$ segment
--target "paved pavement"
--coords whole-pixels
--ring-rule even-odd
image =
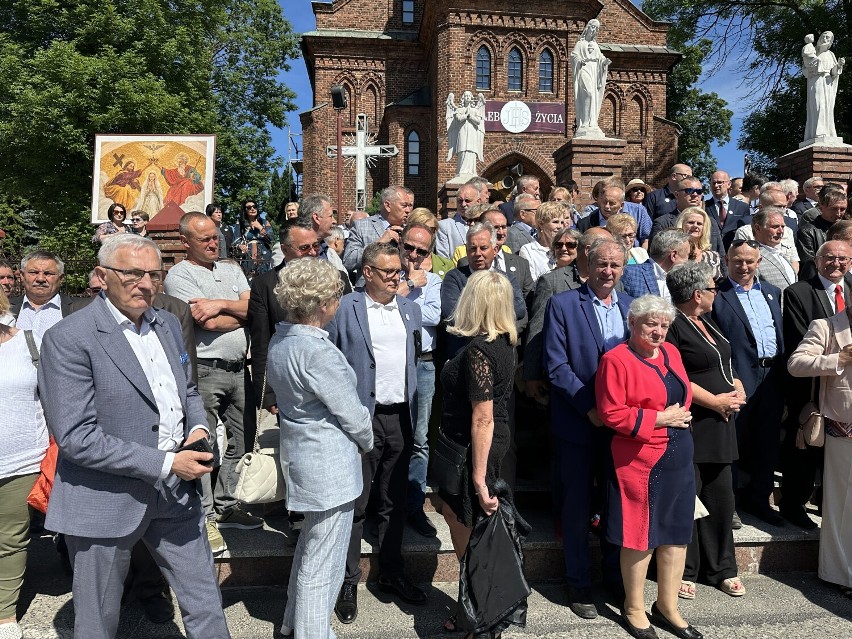
[[[712,588],[699,586],[697,600],[682,603],[682,613],[709,639],[849,639],[852,635],[852,602],[810,573],[788,573],[768,576],[748,575],[743,579],[748,591],[743,598],[731,598]],[[431,588],[429,604],[420,608],[396,604],[369,584],[359,587],[360,616],[354,624],[342,627],[335,619],[334,629],[341,639],[401,639],[450,637],[441,633],[441,625],[456,597],[457,583],[437,583]],[[26,639],[70,639],[73,634],[73,609],[70,593],[70,578],[64,573],[47,538],[34,539],[20,610]],[[627,638],[627,633],[619,623],[617,610],[600,597],[597,602],[602,615],[594,621],[580,620],[567,609],[562,586],[554,583],[534,584],[534,593],[529,599],[528,627],[504,633],[506,639],[525,637],[594,639]],[[223,594],[229,626],[235,639],[270,639],[283,614],[286,591],[283,587],[227,588]],[[158,626],[146,621],[137,603],[124,606],[118,639],[175,639],[183,636],[180,621]],[[654,600],[655,584],[649,582],[646,593],[647,606]],[[658,631],[660,639],[672,637],[668,632]]]

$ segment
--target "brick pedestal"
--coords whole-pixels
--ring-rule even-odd
[[[825,181],[836,182],[846,182],[852,174],[852,145],[842,146],[811,146],[800,149],[780,157],[777,160],[780,178],[792,178],[800,184],[812,176],[821,176]]]
[[[556,183],[560,184],[572,179],[579,185],[580,193],[575,203],[580,208],[592,202],[591,190],[597,182],[608,177],[616,177],[621,178],[627,141],[620,139],[580,139],[571,140],[554,153],[556,165]]]
[[[164,268],[168,269],[184,258],[187,251],[180,241],[177,225],[173,228],[148,232],[149,236],[160,248],[162,255],[164,264]]]

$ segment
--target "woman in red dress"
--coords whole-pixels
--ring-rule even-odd
[[[656,635],[645,612],[644,583],[652,554],[656,551],[658,574],[658,599],[652,606],[651,621],[685,639],[701,639],[702,635],[682,618],[678,610],[678,592],[685,564],[686,548],[692,536],[695,501],[695,481],[692,463],[693,449],[690,421],[691,388],[678,351],[664,340],[676,312],[671,304],[660,297],[648,295],[633,301],[628,314],[629,340],[603,355],[596,377],[597,410],[604,425],[615,430],[611,446],[613,466],[608,502],[607,539],[622,547],[620,559],[625,595],[622,617],[630,634],[640,639],[654,639]]]

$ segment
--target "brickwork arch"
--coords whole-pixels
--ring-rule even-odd
[[[487,178],[493,177],[496,172],[507,166],[511,166],[519,162],[523,164],[525,173],[536,175],[542,182],[541,186],[545,186],[545,181],[548,188],[553,182],[555,171],[555,163],[552,157],[548,157],[531,145],[521,142],[517,142],[509,145],[487,151],[483,160],[481,174]]]

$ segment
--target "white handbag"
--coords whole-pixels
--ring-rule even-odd
[[[238,501],[249,504],[260,504],[281,501],[286,498],[286,488],[280,458],[280,448],[268,448],[260,449],[258,440],[259,426],[256,430],[252,451],[245,454],[238,463],[235,470],[238,476],[234,496]],[[263,395],[266,385],[266,374],[264,377],[263,388],[260,405],[263,406]],[[258,410],[258,427],[260,423],[260,410]]]

